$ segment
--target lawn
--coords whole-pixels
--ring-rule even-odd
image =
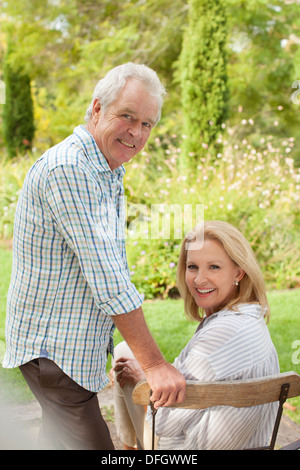
[[[292,370],[300,374],[300,289],[281,291],[269,291],[268,296],[271,307],[271,317],[269,328],[273,341],[277,349],[282,372]],[[181,300],[157,300],[144,303],[144,310],[147,323],[165,358],[171,363],[192,335],[196,328],[196,324],[188,321],[183,314],[183,305]],[[11,262],[11,251],[4,246],[0,246],[0,262],[1,266],[0,281],[0,360],[4,352],[6,296],[10,280]],[[0,375],[2,394],[16,402],[29,399],[31,395],[18,369],[10,370],[0,368]],[[300,424],[300,397],[288,401],[291,409],[285,411],[292,419]],[[120,334],[116,330],[115,335],[115,344],[122,340]]]

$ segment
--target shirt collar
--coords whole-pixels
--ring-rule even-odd
[[[125,172],[125,169],[123,165],[117,168],[113,172],[110,168],[107,161],[104,156],[100,150],[93,137],[87,129],[82,125],[80,125],[74,128],[73,134],[76,140],[80,143],[80,147],[83,148],[85,154],[91,161],[94,166],[98,171],[102,173],[106,172],[113,173],[118,179],[122,178]]]
[[[209,316],[204,318],[205,322],[206,323],[213,319],[213,318],[235,314],[240,315],[246,315],[251,316],[257,318],[262,318],[265,312],[263,310],[260,304],[256,303],[245,303],[243,304],[239,304],[234,310],[232,309],[224,309]]]

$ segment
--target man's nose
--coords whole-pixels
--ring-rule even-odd
[[[141,135],[142,129],[142,125],[138,122],[134,122],[133,124],[132,122],[128,130],[131,135],[135,138],[139,138]]]

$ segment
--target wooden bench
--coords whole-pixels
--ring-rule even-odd
[[[275,445],[276,440],[283,409],[284,402],[289,398],[295,397],[300,395],[300,376],[296,373],[292,371],[272,376],[252,379],[232,381],[195,382],[187,381],[186,397],[182,403],[171,406],[173,407],[191,409],[205,409],[214,406],[219,406],[248,407],[260,405],[279,401],[278,411],[274,426],[270,444],[258,449],[273,450]],[[150,397],[151,393],[149,385],[146,381],[141,381],[134,387],[132,398],[134,403],[142,405],[151,405]],[[282,448],[282,450],[300,449],[300,438],[298,441]],[[153,417],[153,433],[152,444],[154,443],[155,423],[155,411],[152,405]]]

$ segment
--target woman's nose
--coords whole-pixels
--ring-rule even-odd
[[[194,280],[195,285],[201,285],[205,283],[207,279],[205,272],[198,270]]]

